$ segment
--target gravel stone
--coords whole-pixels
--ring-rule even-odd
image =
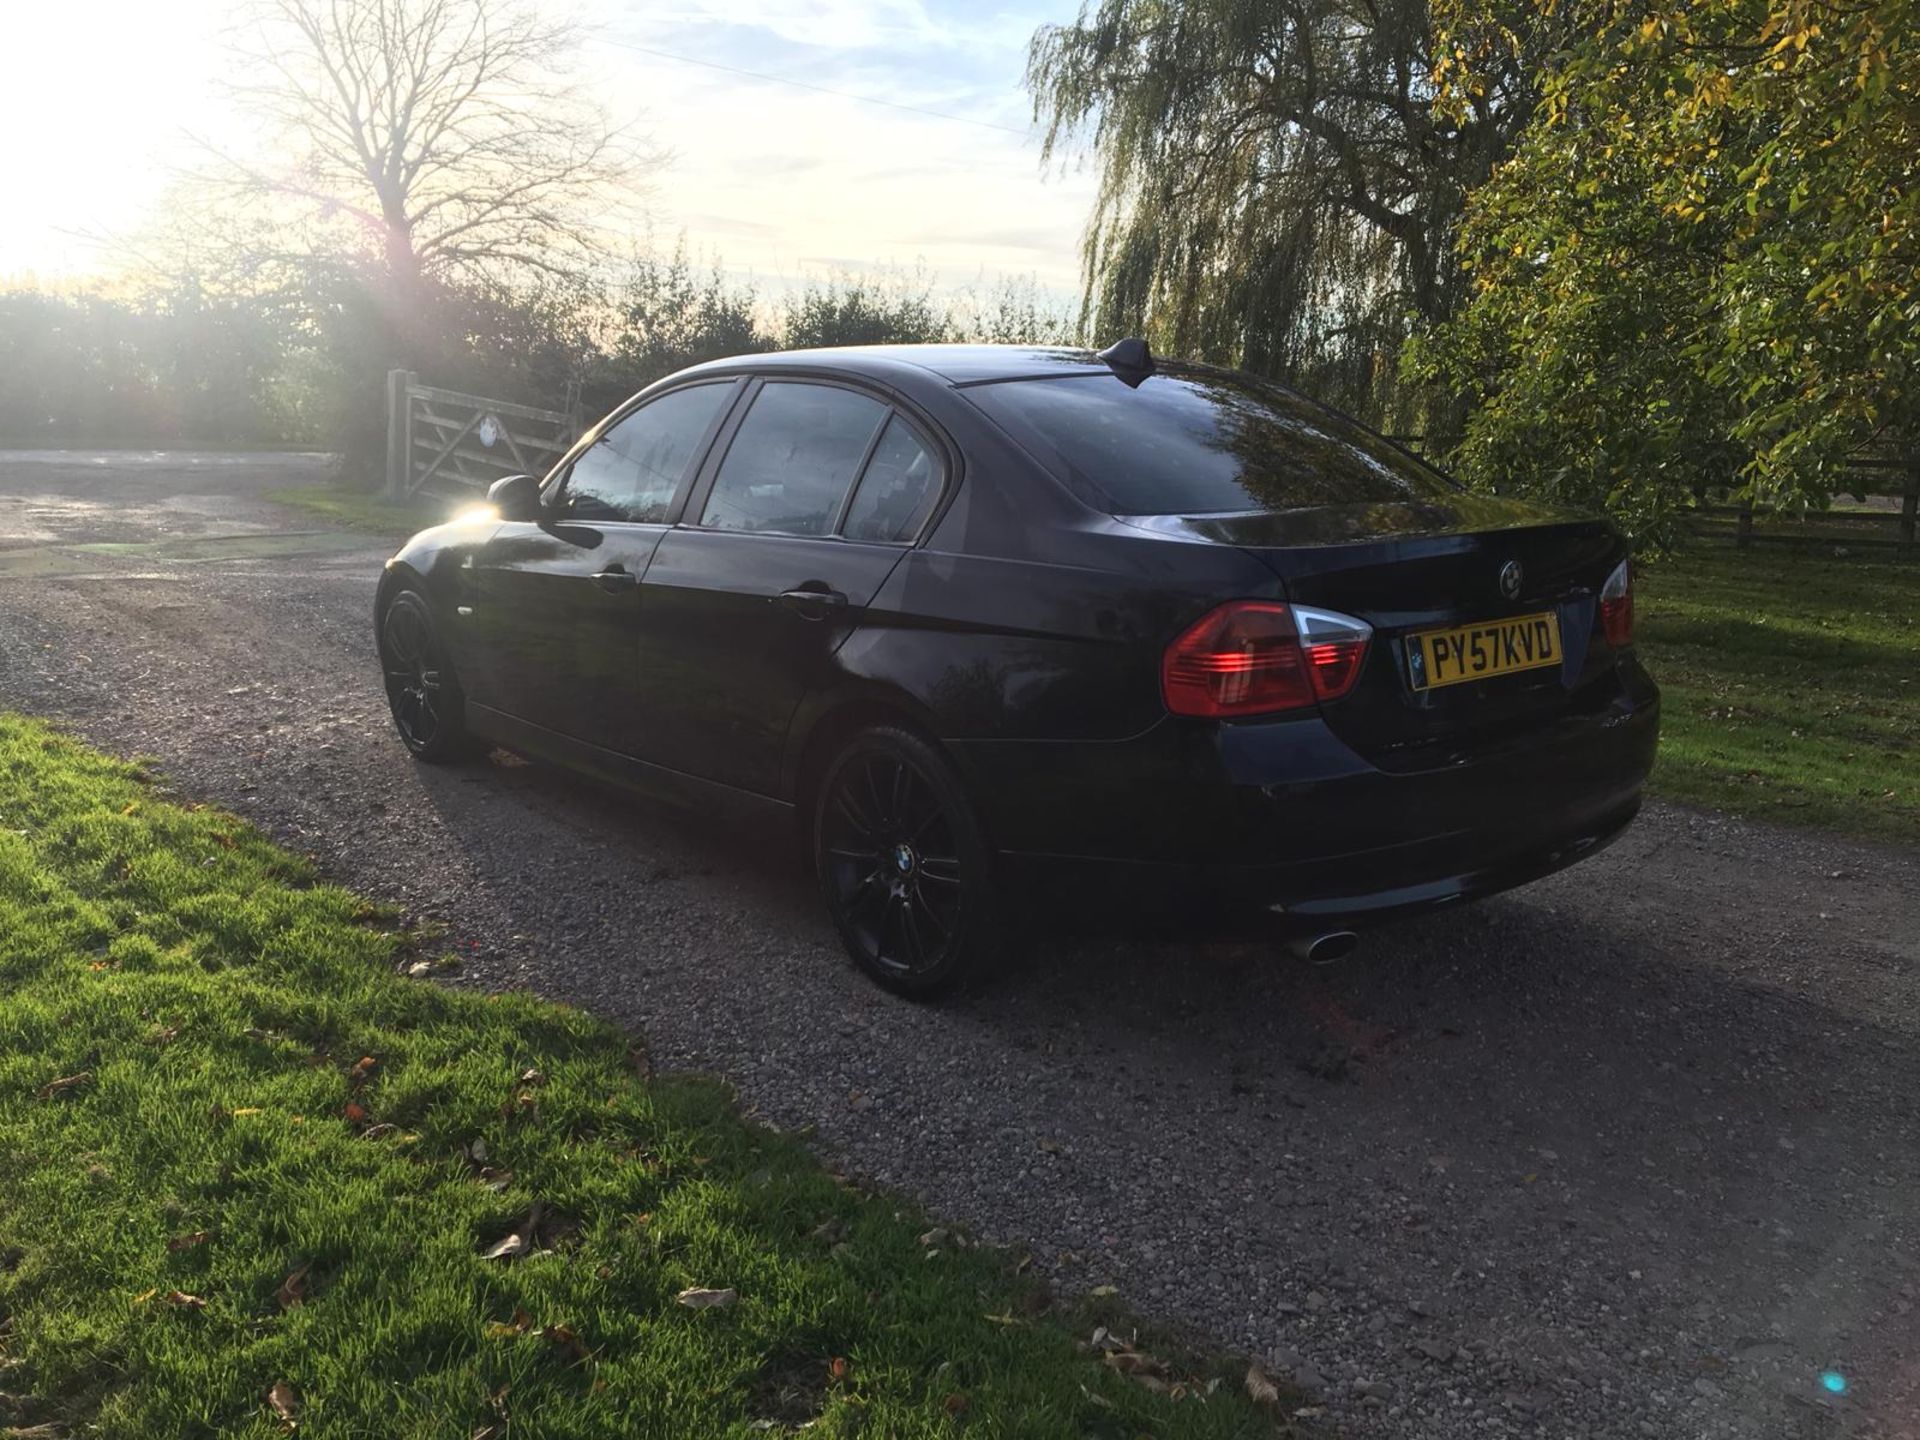
[[[249,556],[247,542],[324,525],[265,500],[265,490],[324,479],[328,462],[308,456],[0,454],[0,704],[63,720],[109,750],[155,755],[170,785],[248,817],[338,880],[443,927],[459,970],[425,983],[536,988],[642,1031],[655,1065],[720,1073],[764,1122],[800,1130],[839,1168],[923,1196],[946,1228],[1031,1249],[1037,1272],[1067,1294],[1104,1284],[1243,1353],[1289,1353],[1272,1371],[1311,1386],[1330,1426],[1352,1437],[1647,1436],[1654,1440],[1911,1438],[1920,1408],[1920,1324],[1920,866],[1912,855],[1656,803],[1609,852],[1522,891],[1369,936],[1351,961],[1322,971],[1260,944],[1053,939],[986,993],[936,1008],[884,996],[845,963],[784,838],[703,827],[535,765],[417,766],[391,736],[373,655],[370,604],[387,544],[321,534]],[[170,544],[244,536],[232,553],[174,558]],[[161,542],[142,552],[88,553],[65,548],[97,541]],[[1821,1392],[1818,1369],[1844,1361],[1847,1395]]]

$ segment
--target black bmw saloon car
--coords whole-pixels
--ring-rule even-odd
[[[833,921],[855,961],[884,986],[926,996],[982,971],[1007,945],[1013,916],[1036,894],[1144,894],[1209,917],[1247,914],[1324,957],[1350,946],[1355,927],[1516,886],[1595,852],[1630,822],[1655,755],[1659,694],[1633,650],[1632,570],[1622,538],[1606,521],[1469,492],[1367,428],[1287,389],[1226,370],[1159,361],[1136,339],[1102,352],[975,346],[899,346],[766,354],[698,365],[649,387],[588,431],[549,475],[499,481],[484,508],[414,537],[387,565],[376,594],[376,634],[397,731],[419,759],[440,762],[495,744],[751,823],[797,823]]]

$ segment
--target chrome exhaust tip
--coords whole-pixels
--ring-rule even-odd
[[[1358,944],[1359,937],[1354,931],[1340,930],[1299,938],[1290,942],[1289,948],[1296,956],[1317,967],[1331,965],[1350,956]]]

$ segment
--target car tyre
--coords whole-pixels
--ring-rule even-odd
[[[929,999],[982,980],[1005,954],[1007,940],[991,848],[959,777],[944,756],[921,736],[899,727],[883,726],[858,731],[831,757],[815,790],[811,831],[812,859],[828,911],[852,960],[876,982],[905,997]]]
[[[411,587],[398,590],[381,615],[378,638],[386,691],[397,732],[409,751],[419,760],[430,763],[446,763],[474,757],[484,747],[464,726],[464,696],[425,596]]]

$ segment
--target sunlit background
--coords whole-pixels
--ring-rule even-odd
[[[1036,0],[992,9],[937,0],[773,0],[744,7],[711,0],[584,0],[556,9],[584,23],[579,80],[597,101],[673,157],[651,181],[651,243],[668,249],[683,233],[695,254],[773,291],[824,273],[924,267],[945,288],[1025,275],[1063,299],[1077,291],[1079,236],[1092,199],[1093,179],[1076,169],[1043,168],[1021,79],[1028,43],[1039,24],[1073,18],[1073,0]],[[21,6],[8,16],[9,83],[0,89],[0,129],[8,138],[11,215],[0,231],[0,275],[51,282],[112,272],[181,169],[195,164],[202,139],[220,145],[243,137],[221,91],[230,0],[104,0],[90,4]]]

